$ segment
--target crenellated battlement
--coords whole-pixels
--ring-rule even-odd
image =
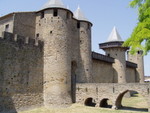
[[[0,37],[0,42],[3,41],[5,41],[16,44],[21,48],[21,47],[29,45],[28,46],[38,47],[42,49],[44,44],[44,42],[42,40],[30,38],[31,37],[25,37],[15,34],[8,32],[4,32],[6,31],[2,32],[2,37]]]

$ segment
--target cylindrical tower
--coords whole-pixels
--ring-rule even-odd
[[[126,62],[125,53],[128,48],[124,47],[122,47],[123,42],[115,27],[114,27],[109,37],[107,42],[106,43],[102,43],[100,44],[100,48],[104,50],[105,51],[107,56],[113,57],[115,59],[115,63],[113,65],[114,70],[116,71],[115,73],[117,74],[118,78],[118,83],[126,83]]]
[[[71,51],[70,47],[71,43],[71,38],[69,34],[71,24],[73,15],[72,12],[64,8],[63,4],[58,0],[53,0],[53,2],[51,1],[47,3],[44,7],[44,9],[38,12],[37,11],[36,26],[36,37],[42,38],[44,41],[44,71],[43,69],[44,77],[44,83],[43,88],[44,92],[44,105],[47,107],[62,107],[70,105],[72,103],[71,96]]]
[[[78,20],[77,27],[79,30],[80,47],[80,67],[81,69],[80,68],[81,75],[78,80],[78,82],[92,82],[92,65],[91,50],[91,30],[92,24],[87,20],[79,7],[78,7],[76,11],[74,13],[74,17]]]
[[[135,54],[133,55],[128,52],[128,61],[130,61],[136,63],[138,65],[136,69],[136,75],[138,79],[139,77],[139,81],[137,82],[144,83],[144,63],[143,56],[143,52],[144,51],[140,50]]]

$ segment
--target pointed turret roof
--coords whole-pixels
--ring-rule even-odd
[[[47,3],[43,5],[42,9],[51,8],[56,8],[54,7],[59,8],[66,8],[62,2],[61,0],[48,0],[48,2]]]
[[[79,6],[78,7],[77,9],[74,13],[74,18],[79,19],[77,20],[81,20],[88,21],[88,20],[84,15]]]
[[[121,38],[118,32],[117,31],[116,27],[115,26],[110,34],[108,39],[107,42],[103,43],[101,43],[100,42],[99,47],[104,50],[106,49],[113,48],[121,48],[125,50],[125,51],[130,48],[126,47],[123,47],[122,45],[124,42]]]
[[[115,26],[110,34],[108,39],[107,42],[119,41],[123,41],[118,32]]]

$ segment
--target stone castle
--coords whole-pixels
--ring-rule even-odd
[[[52,107],[65,107],[70,105],[73,103],[81,103],[87,105],[91,105],[103,107],[107,107],[107,100],[112,100],[112,108],[122,108],[121,101],[125,93],[129,91],[134,90],[142,94],[149,103],[149,84],[144,84],[144,68],[142,51],[138,51],[137,55],[132,55],[128,54],[128,59],[126,62],[126,51],[130,48],[122,47],[123,42],[115,27],[113,29],[107,41],[107,42],[99,44],[99,47],[105,51],[105,55],[91,51],[91,31],[92,23],[85,18],[80,8],[79,8],[73,13],[63,5],[63,3],[59,0],[51,0],[45,4],[41,10],[34,12],[19,12],[11,13],[0,18],[0,91],[0,113],[15,112],[22,110],[34,108],[39,106]]]

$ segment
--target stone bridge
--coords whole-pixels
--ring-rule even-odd
[[[135,91],[142,95],[145,99],[146,102],[147,100],[148,108],[149,113],[150,111],[150,84],[131,83],[124,84],[106,83],[96,83],[98,84],[92,83],[80,83],[76,85],[76,102],[79,103],[86,105],[92,106],[103,107],[108,107],[107,100],[110,100],[112,103],[112,108],[117,109],[121,108],[122,106],[122,104],[121,104],[123,96],[129,91]]]

